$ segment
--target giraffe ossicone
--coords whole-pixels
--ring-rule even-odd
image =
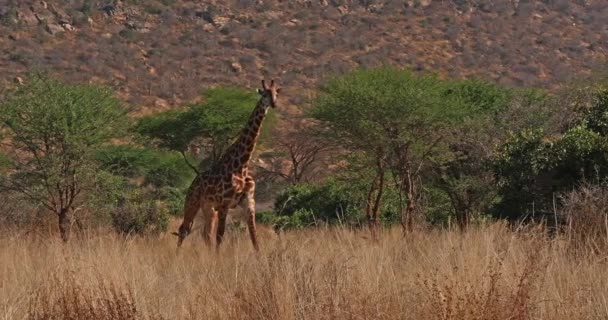
[[[190,186],[186,196],[183,221],[177,233],[179,247],[191,232],[195,216],[201,209],[202,213],[204,239],[207,244],[211,245],[213,229],[216,229],[216,247],[219,248],[225,231],[226,218],[230,209],[240,207],[246,211],[247,225],[251,241],[255,250],[260,250],[257,240],[255,218],[255,179],[250,175],[248,166],[260,134],[262,123],[270,107],[275,108],[280,89],[272,79],[269,85],[262,79],[262,88],[258,90],[260,98],[246,125],[237,139],[211,168],[198,174]]]

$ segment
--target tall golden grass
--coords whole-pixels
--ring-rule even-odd
[[[255,254],[245,233],[232,232],[219,254],[205,247],[199,236],[191,236],[177,254],[173,236],[126,239],[109,233],[80,236],[65,246],[58,239],[40,236],[22,236],[6,231],[0,238],[0,319],[608,319],[608,269],[606,256],[590,250],[588,254],[572,254],[567,237],[548,237],[542,230],[510,231],[504,224],[496,223],[462,232],[443,230],[416,231],[404,237],[398,229],[384,230],[377,241],[370,240],[366,232],[341,229],[319,229],[285,233],[279,238],[264,237],[260,254]]]

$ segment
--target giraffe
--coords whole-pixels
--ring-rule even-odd
[[[211,168],[197,175],[188,190],[184,208],[184,217],[178,232],[173,234],[178,235],[178,249],[192,229],[194,219],[199,210],[202,210],[204,240],[207,245],[211,244],[213,229],[216,229],[216,249],[219,249],[224,234],[227,214],[229,209],[239,207],[246,211],[247,223],[250,238],[255,250],[259,250],[256,233],[255,216],[255,201],[254,196],[255,182],[249,171],[248,164],[251,158],[259,136],[262,123],[269,109],[275,108],[280,89],[272,79],[268,87],[262,79],[262,89],[257,90],[261,96],[246,125],[237,139],[225,152]]]

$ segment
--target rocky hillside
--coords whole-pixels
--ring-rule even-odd
[[[0,0],[0,79],[6,85],[20,80],[28,70],[44,70],[70,81],[84,81],[104,83],[112,86],[137,113],[165,109],[194,98],[202,87],[224,84],[256,86],[262,76],[278,78],[284,87],[290,106],[300,105],[318,81],[327,75],[344,72],[353,68],[391,64],[458,77],[476,76],[511,86],[536,86],[552,88],[573,78],[588,74],[603,63],[608,49],[608,7],[603,0],[492,0],[413,1],[379,0],[239,0],[215,1],[160,0]]]

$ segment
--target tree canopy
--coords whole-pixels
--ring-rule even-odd
[[[62,237],[67,241],[69,233],[70,215],[85,191],[93,186],[95,179],[96,163],[93,157],[97,148],[124,134],[129,126],[125,110],[109,89],[97,86],[67,84],[38,75],[34,75],[22,86],[6,94],[1,103],[0,120],[5,136],[6,163],[8,174],[2,181],[2,187],[39,204],[58,215]]]

